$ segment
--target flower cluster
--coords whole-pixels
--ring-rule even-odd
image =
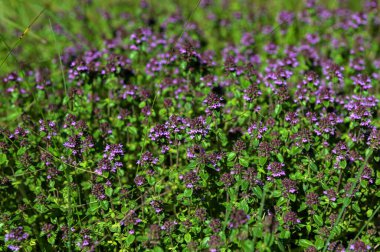
[[[21,251],[117,251],[121,250],[142,251],[214,251],[257,250],[280,251],[287,247],[299,251],[374,251],[380,242],[376,220],[379,178],[380,121],[379,102],[380,61],[377,31],[380,11],[377,1],[367,0],[323,6],[323,1],[308,0],[303,4],[287,3],[287,10],[282,10],[280,2],[271,3],[271,8],[257,2],[257,8],[246,8],[249,1],[219,1],[203,0],[193,9],[179,1],[166,1],[164,9],[156,10],[152,1],[142,0],[130,6],[122,1],[116,5],[87,0],[86,10],[78,6],[56,5],[56,16],[51,25],[57,38],[56,46],[27,43],[11,52],[1,64],[0,111],[0,233],[5,250]],[[10,40],[16,30],[0,24],[4,41]],[[45,24],[33,25],[35,38],[45,37]],[[7,5],[2,5],[10,21],[17,18]],[[16,3],[12,6],[27,16],[31,14]]]

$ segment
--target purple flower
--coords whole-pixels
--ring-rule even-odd
[[[199,156],[203,156],[205,154],[205,150],[200,146],[199,145],[195,145],[190,147],[187,149],[187,156],[189,159],[193,159]]]
[[[204,101],[203,104],[204,102],[207,106],[206,110],[205,111],[207,115],[211,115],[212,113],[212,111],[217,111],[224,106],[223,102],[223,98],[222,98],[217,95],[213,93],[210,93]]]
[[[178,133],[180,134],[185,132],[187,126],[187,122],[186,119],[179,116],[173,115],[172,114],[169,118],[169,119],[165,124],[166,127],[174,134]]]
[[[57,176],[60,172],[58,169],[54,168],[48,168],[47,173],[47,179],[49,180]]]
[[[247,101],[247,102],[251,102],[261,95],[262,93],[259,89],[257,84],[251,84],[244,92],[244,94],[243,99]]]
[[[243,44],[245,46],[249,46],[253,45],[255,41],[252,34],[250,33],[246,33],[248,32],[244,33],[241,39],[241,44]]]
[[[298,117],[298,113],[296,112],[288,112],[285,117],[285,119],[286,121],[291,123],[293,125],[297,124],[299,121]]]
[[[259,144],[258,153],[260,157],[269,157],[271,152],[274,150],[273,146],[271,146],[271,144],[266,141],[264,141]]]
[[[174,229],[175,227],[178,223],[176,221],[168,220],[167,221],[166,220],[162,226],[161,225],[161,230],[163,230],[167,232],[167,233],[171,233]]]
[[[292,23],[294,18],[294,14],[293,12],[285,11],[281,11],[278,16],[278,22],[281,24],[290,24]]]
[[[124,155],[123,148],[122,144],[109,144],[111,145],[106,145],[106,147],[104,151],[103,157],[107,157],[110,161],[114,160],[115,158],[119,156],[123,156]]]
[[[47,235],[47,237],[49,237],[53,234],[49,233],[54,230],[53,229],[56,227],[53,224],[49,223],[44,223],[44,224],[41,229],[41,231]]]
[[[182,175],[181,174],[180,179],[183,180],[187,188],[193,188],[195,184],[199,181],[200,178],[199,177],[195,171],[190,171],[185,174],[186,175]]]
[[[117,157],[124,156],[123,147],[121,144],[109,144],[111,145],[107,145],[103,153],[103,158],[99,161],[98,166],[98,167],[95,171],[98,175],[102,175],[104,171],[109,171],[114,173],[118,170],[117,169],[123,166],[122,162],[118,161],[117,162]]]
[[[234,151],[238,153],[239,153],[245,150],[246,148],[247,147],[245,142],[241,140],[238,140],[234,143],[233,150]]]
[[[20,246],[12,245],[8,245],[8,248],[13,251],[19,251],[21,247]]]
[[[282,184],[285,190],[284,193],[284,195],[293,194],[297,192],[297,190],[296,181],[291,180],[291,179],[286,178],[282,180]]]
[[[323,191],[323,194],[327,196],[329,200],[334,201],[336,201],[337,194],[334,189],[330,188],[332,189],[330,189]]]
[[[356,85],[360,86],[363,90],[367,90],[371,88],[372,86],[370,77],[366,75],[359,74],[357,75],[352,77],[353,83]]]
[[[7,241],[16,241],[20,242],[26,240],[29,236],[29,234],[25,232],[24,233],[24,228],[20,226],[20,227],[15,228],[10,231],[9,233],[5,234],[5,236],[4,240]]]
[[[236,62],[237,64],[236,59],[232,58],[234,57],[230,55],[225,59],[225,61],[224,65],[226,72],[235,72],[237,67]]]
[[[142,186],[146,181],[144,177],[139,175],[137,175],[134,180],[135,184],[138,186]]]
[[[276,54],[278,49],[277,45],[273,43],[270,43],[265,46],[265,51],[269,54],[274,55]]]
[[[154,208],[156,213],[159,213],[163,211],[162,204],[160,201],[152,200],[150,203],[150,205]]]
[[[224,185],[225,188],[227,188],[231,186],[235,181],[235,180],[232,174],[228,173],[223,173],[220,179],[220,180]]]
[[[285,176],[285,170],[284,172],[283,168],[285,165],[285,164],[277,162],[273,162],[268,165],[267,170],[271,172],[271,176],[268,177],[268,181],[269,180],[273,179],[271,177],[277,178],[278,177]]]
[[[195,216],[201,221],[205,221],[207,214],[207,212],[205,208],[197,208],[195,212]]]
[[[137,162],[138,165],[144,166],[148,166],[155,165],[157,164],[159,160],[153,156],[153,154],[148,151],[147,151],[143,153],[141,157]]]
[[[306,204],[310,207],[317,205],[319,202],[319,198],[318,194],[317,194],[313,192],[306,194]]]
[[[151,111],[151,107],[149,105],[145,105],[147,106],[143,107],[141,111],[143,115],[148,116],[150,116],[152,112]]]
[[[218,233],[219,232],[221,227],[221,223],[219,219],[213,219],[211,220],[209,225],[212,230],[214,233]]]
[[[216,235],[212,235],[209,240],[208,243],[208,244],[210,247],[210,251],[215,251],[215,252],[217,251],[216,248],[219,248],[223,243],[220,237],[221,236]]]
[[[250,216],[246,214],[243,210],[238,210],[234,209],[231,214],[230,216],[230,220],[229,227],[232,228],[237,228],[246,223],[247,223],[250,218]]]
[[[260,185],[264,184],[258,179],[257,172],[254,168],[248,168],[248,169],[243,171],[243,176],[244,180],[248,181],[250,185],[254,186],[256,185]]]
[[[99,183],[97,183],[93,185],[92,190],[92,194],[98,198],[100,200],[102,200],[106,198],[105,194],[105,190],[103,185]]]
[[[349,246],[350,251],[361,252],[369,251],[371,250],[371,246],[367,245],[363,242],[359,240],[357,241],[356,241],[352,244]]]
[[[361,179],[366,180],[370,181],[369,182],[369,183],[373,183],[372,174],[372,169],[370,167],[366,166],[365,166],[362,173],[361,178]]]
[[[268,130],[267,126],[261,122],[259,123],[254,123],[249,127],[247,131],[250,135],[255,136],[257,135],[257,138],[260,139],[262,138],[264,133]]]
[[[290,211],[286,213],[283,220],[285,220],[283,221],[289,225],[294,225],[300,223],[301,223],[300,219],[298,219],[297,214],[295,212],[291,211]]]
[[[166,124],[161,124],[157,125],[150,130],[150,134],[149,135],[150,139],[154,141],[158,141],[158,142],[162,140],[165,141],[169,141],[170,139],[170,133],[168,128]]]
[[[187,124],[187,125],[189,128],[188,133],[190,137],[190,139],[192,139],[196,136],[199,135],[203,137],[204,137],[208,134],[210,125],[207,125],[206,120],[201,116],[200,116],[193,119],[190,119]]]
[[[317,35],[319,34],[307,34],[306,36],[306,40],[311,44],[313,45],[318,43],[320,40],[319,36]]]

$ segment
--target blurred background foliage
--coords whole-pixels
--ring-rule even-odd
[[[166,0],[160,1],[148,0],[149,8],[142,12],[140,0],[84,0],[44,1],[2,0],[0,4],[0,57],[1,63],[13,47],[17,45],[0,70],[0,75],[12,71],[21,71],[25,65],[51,66],[51,60],[59,54],[64,48],[78,43],[87,46],[81,39],[86,38],[94,48],[101,46],[105,38],[109,38],[113,36],[111,27],[123,26],[127,27],[131,25],[125,18],[115,18],[126,14],[139,17],[143,20],[151,17],[162,19],[168,14],[179,10],[189,17],[196,7],[196,10],[191,17],[192,21],[197,22],[206,33],[212,31],[211,22],[207,22],[207,13],[199,5],[197,9],[198,0]],[[305,1],[293,0],[282,1],[278,0],[235,0],[231,1],[221,0],[214,0],[213,8],[217,8],[216,12],[222,15],[231,15],[236,12],[251,13],[255,10],[262,9],[263,16],[259,18],[264,22],[270,20],[275,22],[277,13],[282,10],[299,11],[303,6]],[[363,2],[358,0],[333,1],[323,0],[322,2],[329,8],[346,7],[359,11]],[[223,45],[218,45],[218,38],[213,38],[211,33],[206,35],[209,40],[208,46],[215,50],[221,49]],[[250,24],[238,23],[241,27],[236,27],[234,33],[238,33]],[[184,24],[179,24],[176,30],[180,34]],[[21,40],[20,37],[27,28],[30,28]],[[34,24],[30,27],[31,23],[38,16]],[[237,37],[237,36],[227,36],[227,39]],[[107,19],[108,14],[114,18]],[[39,12],[44,11],[39,17]],[[61,31],[59,36],[57,30]]]

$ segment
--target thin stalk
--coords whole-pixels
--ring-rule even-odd
[[[359,236],[367,226],[373,218],[374,216],[378,216],[377,215],[378,210],[379,212],[380,206],[379,204],[378,206],[371,216],[365,223],[361,228],[357,234],[356,235],[354,239],[355,240],[357,240]]]
[[[72,242],[71,237],[71,233],[70,220],[72,220],[72,215],[71,198],[71,191],[70,180],[69,169],[67,165],[65,168],[65,172],[66,180],[68,188],[68,201],[69,207],[67,224],[68,228],[68,250],[71,252],[71,244]]]
[[[263,189],[263,194],[261,199],[259,211],[258,216],[258,222],[259,224],[262,218],[262,215],[265,203],[266,189],[265,185]],[[257,238],[256,233],[255,231],[253,234],[253,249],[255,249],[256,242]]]
[[[323,251],[324,252],[327,250],[330,240],[332,239],[334,235],[334,231],[335,227],[339,224],[342,218],[345,211],[349,204],[350,204],[351,200],[350,198],[346,198],[348,199],[343,201],[343,205],[340,211],[339,212],[338,217],[334,224],[332,228],[332,232],[330,232],[330,234],[325,244]],[[366,166],[367,163],[370,156],[372,155],[372,151],[369,151],[368,154],[366,154],[365,160],[362,165],[359,172],[358,171],[357,177],[354,183],[349,192],[349,197],[353,197],[352,195],[354,190],[360,179],[365,166]]]
[[[54,30],[53,29],[50,17],[49,18],[49,23],[51,28],[55,43],[55,47],[58,55],[60,68],[61,73],[62,77],[63,85],[64,83],[64,88],[66,96],[68,96],[66,80],[65,79],[65,75],[64,73],[62,59],[60,51],[58,49],[57,45],[57,41]],[[53,87],[54,89],[54,84]]]

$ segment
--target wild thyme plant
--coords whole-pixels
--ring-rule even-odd
[[[379,109],[380,86],[379,7],[376,1],[358,1],[355,7],[340,2],[328,7],[321,1],[309,0],[290,9],[272,0],[267,6],[249,1],[201,1],[186,6],[171,2],[163,7],[150,0],[106,8],[96,1],[87,1],[86,5],[59,11],[54,3],[40,17],[50,17],[50,25],[37,21],[33,29],[37,38],[43,34],[53,34],[55,43],[42,46],[22,41],[14,48],[4,61],[0,87],[0,251],[361,251],[375,251],[379,249],[380,130]],[[44,64],[36,60],[41,55],[50,56]]]

